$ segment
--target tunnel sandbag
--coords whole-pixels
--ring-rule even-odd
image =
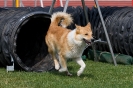
[[[119,54],[114,54],[114,58],[115,58],[117,63],[119,64],[128,65],[132,65],[133,63],[133,57],[128,55],[117,53]],[[113,60],[110,52],[102,51],[96,51],[97,58],[98,60],[97,61],[108,63],[113,63]],[[94,60],[94,51],[90,49],[89,49],[87,57],[92,60]]]
[[[48,53],[46,44],[44,39],[48,29],[51,22],[50,17],[51,19],[51,15],[43,11],[27,10],[17,10],[7,9],[9,10],[1,11],[0,14],[0,54],[0,61],[2,66],[8,66],[12,65],[12,63],[11,59],[13,58],[16,70],[17,69],[22,69],[26,71],[46,71],[50,70],[54,67],[53,62],[51,59],[51,57]]]

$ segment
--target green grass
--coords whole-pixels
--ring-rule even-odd
[[[68,67],[69,71],[74,75],[70,77],[65,75],[64,73],[59,73],[54,71],[50,72],[41,72],[43,73],[32,72],[16,71],[7,73],[5,68],[0,68],[0,88],[132,88],[133,86],[133,66],[131,65],[121,65],[115,66],[112,64],[105,63],[99,62],[94,62],[90,60],[85,61],[85,62],[87,66],[83,74],[79,77],[76,76],[76,73],[79,68],[79,66],[73,62],[68,62]]]

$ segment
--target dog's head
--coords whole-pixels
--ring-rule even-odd
[[[93,43],[94,38],[92,36],[91,24],[89,23],[84,27],[76,25],[75,24],[76,28],[76,34],[75,38],[80,41],[84,41],[88,44],[90,45],[92,41]]]

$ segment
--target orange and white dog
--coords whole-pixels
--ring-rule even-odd
[[[77,76],[80,76],[84,70],[86,66],[84,62],[81,57],[84,50],[86,46],[86,42],[89,43],[91,43],[92,38],[93,40],[91,26],[89,22],[85,27],[74,25],[77,27],[73,30],[67,29],[66,27],[70,25],[73,21],[71,15],[63,12],[57,12],[52,15],[51,22],[49,29],[45,38],[46,44],[47,44],[49,53],[51,54],[55,64],[55,69],[58,70],[60,71],[58,72],[67,72],[67,75],[71,76],[73,74],[70,74],[67,68],[67,59],[71,59],[70,58],[74,60],[81,66],[77,73]],[[59,25],[60,23],[60,27]]]

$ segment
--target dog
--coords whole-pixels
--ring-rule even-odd
[[[51,23],[46,35],[45,38],[46,43],[48,47],[48,51],[51,55],[54,61],[56,71],[57,70],[59,70],[59,72],[66,72],[68,76],[69,76],[73,75],[68,71],[67,64],[67,59],[72,59],[78,63],[81,66],[77,73],[77,76],[80,76],[83,72],[86,66],[86,65],[82,59],[81,57],[84,50],[86,46],[86,43],[90,44],[92,42],[91,40],[93,39],[92,35],[91,24],[89,23],[85,26],[83,27],[75,24],[75,27],[77,27],[73,30],[67,29],[67,26],[71,25],[73,22],[72,16],[70,14],[63,12],[57,12],[53,14],[51,18]]]

